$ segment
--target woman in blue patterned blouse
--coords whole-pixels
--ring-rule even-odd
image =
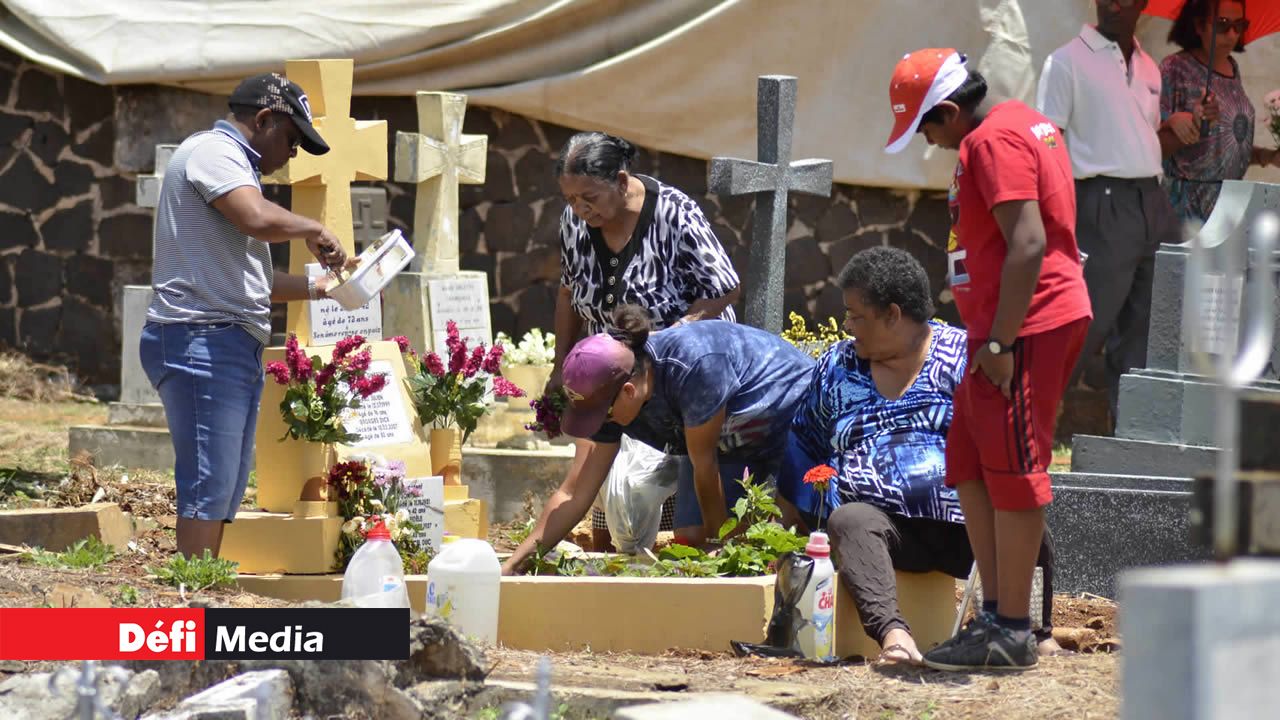
[[[795,508],[802,523],[814,528],[820,511],[829,516],[828,527],[841,583],[850,590],[867,634],[881,643],[883,662],[919,662],[921,655],[898,608],[894,569],[916,572],[941,571],[961,579],[968,576],[974,561],[955,490],[945,487],[945,442],[952,416],[952,397],[966,370],[966,332],[935,319],[928,278],[922,266],[905,250],[877,246],[854,255],[838,277],[847,310],[845,328],[854,338],[829,347],[813,371],[808,392],[793,422],[779,481],[780,498]],[[805,471],[825,463],[837,471],[823,502],[802,481]],[[1047,532],[1039,564],[1046,569],[1042,639],[1050,637],[1052,551]],[[1042,650],[1057,649],[1050,638]]]

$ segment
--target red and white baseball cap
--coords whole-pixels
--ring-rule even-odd
[[[896,153],[905,148],[916,131],[923,115],[957,90],[968,77],[969,73],[965,65],[966,57],[954,49],[928,48],[907,54],[897,63],[889,88],[889,97],[895,120],[894,126],[886,147],[886,153]]]

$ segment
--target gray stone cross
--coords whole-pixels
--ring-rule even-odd
[[[790,191],[829,196],[832,188],[833,164],[829,159],[791,160],[797,81],[795,77],[769,75],[758,78],[757,127],[757,161],[718,157],[712,158],[708,170],[708,185],[710,190],[719,194],[737,195],[759,193],[755,206],[752,242],[745,286],[745,323],[775,333],[782,332],[787,222],[787,198]]]

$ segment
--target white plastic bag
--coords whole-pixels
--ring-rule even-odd
[[[613,543],[620,553],[634,554],[652,547],[659,529],[663,502],[677,491],[678,459],[641,442],[624,435],[620,443],[620,449],[603,487],[604,512]]]

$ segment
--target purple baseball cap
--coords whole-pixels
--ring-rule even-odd
[[[635,356],[630,348],[607,334],[597,334],[583,339],[575,345],[566,358],[562,373],[564,388],[570,402],[561,419],[561,430],[571,437],[588,438],[598,432],[604,423],[615,398],[625,382],[631,377],[635,364]]]

